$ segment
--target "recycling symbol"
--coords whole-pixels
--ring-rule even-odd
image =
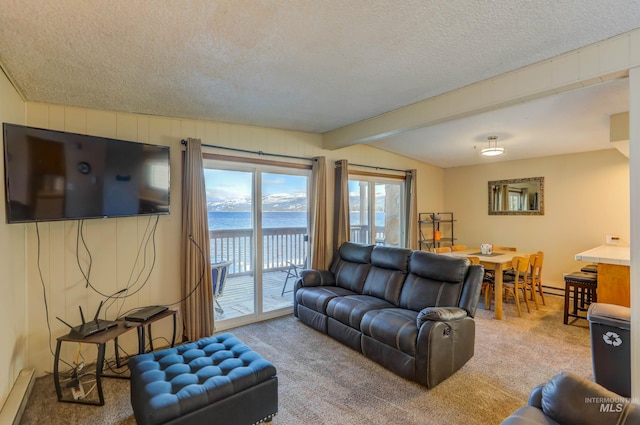
[[[620,336],[616,333],[612,331],[606,332],[608,333],[603,334],[603,339],[606,344],[616,347],[620,346],[623,342]]]

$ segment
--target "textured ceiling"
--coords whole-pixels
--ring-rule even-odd
[[[0,0],[0,63],[26,100],[109,110],[222,121],[322,133],[615,36],[640,26],[640,1],[622,0],[300,0],[223,0],[219,1],[109,0]]]

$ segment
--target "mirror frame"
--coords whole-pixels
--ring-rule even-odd
[[[529,178],[523,178],[492,181],[488,181],[488,215],[544,215],[544,177],[531,177]],[[492,186],[498,185],[522,183],[528,183],[530,182],[535,182],[539,185],[538,200],[538,210],[532,211],[496,211],[492,210]]]

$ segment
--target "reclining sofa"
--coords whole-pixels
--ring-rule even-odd
[[[328,270],[302,270],[294,288],[294,314],[302,322],[330,336],[401,376],[431,388],[450,376],[467,362],[474,354],[475,332],[474,318],[482,284],[483,268],[478,265],[471,265],[467,259],[407,249],[358,244],[347,242],[340,247]]]

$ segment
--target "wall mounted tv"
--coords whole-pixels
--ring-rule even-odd
[[[14,223],[163,214],[169,214],[169,178],[170,174],[169,147],[92,136],[3,123],[6,203],[7,223]]]

